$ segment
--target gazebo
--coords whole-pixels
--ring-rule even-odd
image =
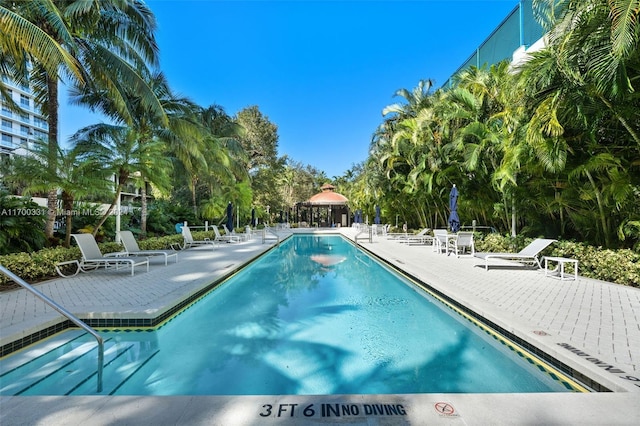
[[[334,192],[335,188],[333,185],[327,183],[320,188],[323,191],[313,196],[308,200],[303,202],[296,203],[296,213],[300,226],[316,226],[321,227],[350,226],[350,217],[348,203],[349,200],[341,194]]]

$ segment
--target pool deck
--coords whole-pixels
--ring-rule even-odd
[[[326,424],[400,425],[449,424],[579,424],[640,425],[640,289],[579,277],[577,281],[561,281],[546,277],[542,271],[512,267],[507,263],[485,272],[483,261],[478,258],[449,256],[433,252],[431,246],[403,244],[376,236],[372,242],[360,242],[363,248],[425,284],[445,299],[455,300],[461,309],[485,319],[514,337],[563,363],[569,370],[593,380],[593,384],[614,391],[583,394],[416,394],[404,395],[238,396],[121,397],[107,396],[65,397],[0,397],[0,425],[121,424],[291,425]],[[132,319],[157,318],[213,282],[227,275],[272,247],[273,240],[264,242],[256,238],[249,242],[220,245],[214,250],[204,247],[180,252],[178,262],[166,266],[158,259],[152,260],[149,273],[139,268],[132,278],[124,271],[99,271],[38,284],[36,288],[81,318]],[[0,293],[0,347],[61,322],[61,316],[24,289]],[[356,232],[348,227],[339,231],[352,241]],[[341,410],[340,418],[330,408]]]

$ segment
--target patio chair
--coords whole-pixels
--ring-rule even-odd
[[[229,230],[225,224],[223,224],[223,228],[225,232],[225,235],[234,236],[238,238],[238,241],[248,241],[248,237],[246,233],[239,233],[234,229],[233,231],[229,231]]]
[[[244,234],[246,235],[246,240],[248,241],[252,239],[257,235],[259,234],[259,231],[256,229],[252,229],[251,226],[247,225],[246,225]]]
[[[449,240],[449,235],[447,229],[433,229],[433,251],[440,253],[444,253],[448,252]]]
[[[210,246],[213,250],[215,247],[215,241],[208,238],[206,238],[203,240],[194,240],[191,232],[189,226],[182,226],[182,234],[184,242],[182,248],[185,249],[202,246]]]
[[[177,264],[178,259],[178,255],[177,251],[173,250],[141,250],[138,245],[136,239],[131,231],[120,231],[120,238],[125,250],[129,256],[164,256],[165,267],[168,263],[168,257],[174,257]]]
[[[411,245],[432,244],[434,240],[433,236],[426,234],[431,230],[428,228],[423,228],[419,233],[411,235],[407,235],[406,237],[399,237],[396,241],[407,244]]]
[[[129,266],[131,269],[131,274],[133,277],[136,266],[146,265],[147,273],[149,269],[149,263],[148,259],[144,259],[126,256],[126,253],[112,253],[105,255],[102,254],[96,241],[92,234],[72,234],[81,252],[82,260],[77,260],[58,263],[55,268],[58,273],[65,278],[70,275],[64,275],[58,267],[71,264],[73,263],[77,265],[77,270],[72,276],[76,275],[80,272],[89,272],[103,266],[107,269],[114,266],[117,270],[121,266]]]
[[[489,261],[493,259],[500,259],[517,261],[518,263],[536,265],[540,268],[542,268],[539,258],[539,254],[552,243],[556,241],[555,239],[535,239],[527,246],[517,253],[501,253],[483,252],[475,253],[475,257],[477,257],[485,260],[485,268],[488,272],[489,266]]]
[[[232,235],[228,234],[222,235],[219,230],[217,226],[214,225],[213,228],[215,234],[215,238],[214,241],[217,242],[236,243],[240,242],[240,238],[237,236]]]
[[[462,231],[457,233],[455,237],[449,239],[449,249],[448,254],[455,253],[457,257],[467,254],[474,257],[475,251],[473,237],[473,232],[468,232]]]

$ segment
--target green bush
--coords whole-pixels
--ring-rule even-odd
[[[26,198],[21,198],[10,196],[4,192],[0,192],[0,255],[25,251],[31,251],[38,250],[44,247],[47,241],[45,237],[44,230],[47,209],[42,207]]]
[[[628,249],[623,249],[613,250],[590,246],[581,243],[566,241],[560,241],[554,244],[553,256],[573,258],[579,260],[579,270],[581,275],[593,278],[636,287],[640,287],[640,254]]]
[[[176,234],[172,235],[159,237],[150,238],[143,240],[138,239],[138,244],[141,250],[157,250],[170,249],[174,245],[180,245],[184,242],[181,234]],[[194,237],[199,233],[194,233]]]

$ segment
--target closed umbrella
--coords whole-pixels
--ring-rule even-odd
[[[380,207],[381,206],[377,205],[375,207],[375,214],[374,223],[376,224],[380,224]]]
[[[226,226],[229,231],[233,231],[234,228],[233,223],[233,206],[231,202],[229,202],[227,208],[227,221]]]
[[[256,219],[256,213],[255,208],[252,208],[251,213],[251,226],[255,228],[257,226]]]
[[[455,184],[454,184],[450,192],[449,199],[449,203],[450,213],[448,221],[451,232],[458,232],[460,229],[460,223],[457,211],[458,191]]]

